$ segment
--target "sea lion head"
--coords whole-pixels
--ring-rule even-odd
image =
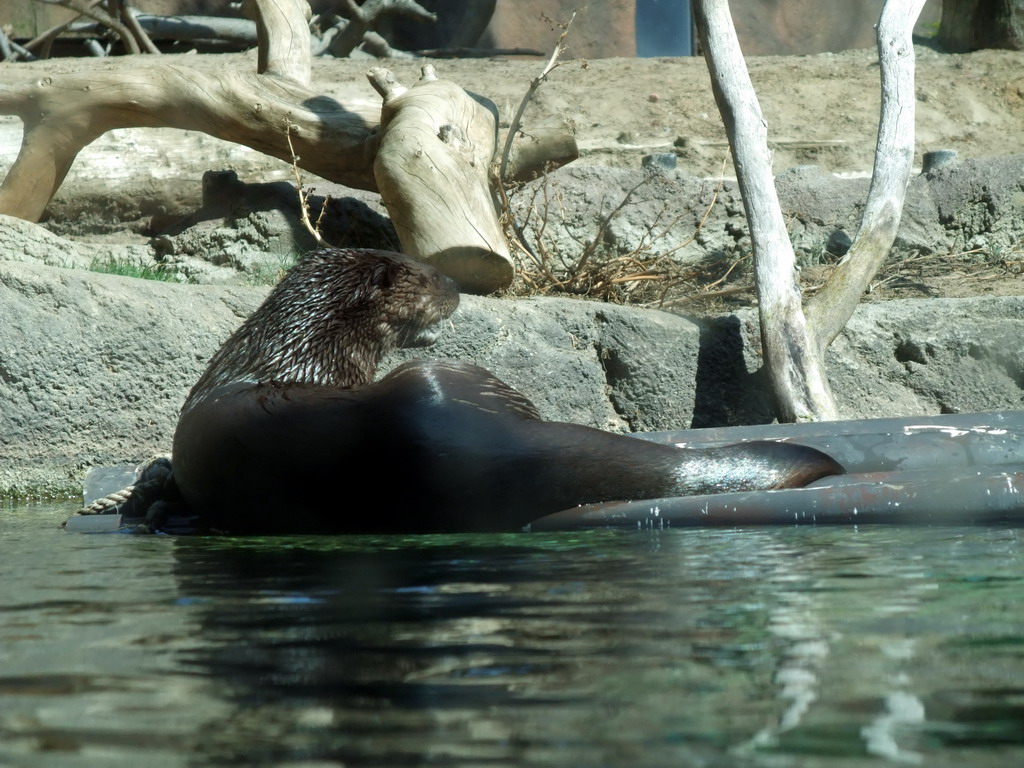
[[[393,260],[385,267],[376,288],[381,294],[383,304],[380,330],[382,337],[394,337],[396,347],[425,347],[434,343],[440,334],[443,320],[447,319],[459,305],[460,298],[458,284],[432,266],[401,255],[376,252],[387,262],[389,257],[399,256],[399,260]]]
[[[237,382],[326,385],[346,388],[371,383],[381,357],[396,347],[425,346],[436,338],[439,323],[452,314],[460,302],[457,285],[433,267],[401,254],[367,249],[324,249],[312,252],[288,272],[257,309],[221,347],[190,394],[185,407],[217,386]]]

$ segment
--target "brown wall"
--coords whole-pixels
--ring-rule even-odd
[[[745,54],[804,54],[874,46],[874,26],[884,0],[731,0],[732,12]],[[550,52],[561,32],[541,16],[547,16],[555,22],[566,22],[574,9],[583,6],[582,0],[497,0],[495,13],[480,45],[498,47],[525,47]],[[587,9],[578,14],[567,42],[567,57],[592,58],[636,55],[634,0],[591,0]],[[0,24],[13,25],[15,38],[31,37],[55,23],[74,15],[66,9],[29,0],[8,0],[0,5]],[[436,10],[448,23],[432,24],[396,23],[395,30],[403,39],[395,42],[410,48],[442,47],[466,1],[462,0],[421,0],[424,5]],[[226,0],[134,0],[139,11],[161,14],[184,13],[233,15]],[[941,11],[941,0],[928,0],[917,29],[924,34],[933,34]],[[315,0],[314,5],[330,4],[331,0]]]
[[[548,17],[552,22],[565,23],[572,17],[573,10],[579,8],[566,41],[566,58],[633,57],[636,53],[633,0],[605,0],[601,2],[590,2],[583,10],[580,0],[498,0],[492,20],[485,34],[486,43],[495,47],[521,47],[537,49],[550,55],[562,30],[543,18]]]
[[[734,22],[745,53],[751,55],[774,54],[807,54],[875,46],[875,27],[885,0],[843,0],[839,2],[823,2],[819,0],[732,0]],[[934,35],[941,11],[941,0],[928,0],[917,25],[919,34]]]

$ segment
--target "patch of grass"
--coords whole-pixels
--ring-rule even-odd
[[[304,254],[294,251],[286,253],[276,254],[276,260],[268,260],[256,266],[247,272],[246,283],[253,286],[268,285],[274,285],[281,280],[285,273],[299,262]]]
[[[111,257],[106,259],[100,258],[95,258],[90,262],[89,271],[108,274],[112,274],[140,279],[174,282],[182,282],[177,272],[168,266],[160,264],[145,263],[140,261],[125,258]]]

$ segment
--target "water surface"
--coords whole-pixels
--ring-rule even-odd
[[[1024,763],[1024,592],[1021,530],[1003,528],[785,528],[730,530],[608,531],[509,535],[231,539],[67,534],[58,527],[75,505],[0,506],[0,765],[47,766],[488,766],[860,766],[894,764],[1004,766]]]

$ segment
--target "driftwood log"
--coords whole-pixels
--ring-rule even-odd
[[[498,144],[495,105],[427,72],[417,87],[406,90],[382,72],[371,73],[371,82],[385,98],[383,124],[379,111],[340,103],[311,89],[311,56],[306,0],[255,0],[259,60],[255,73],[167,62],[167,57],[127,57],[54,63],[44,76],[17,77],[14,69],[0,83],[0,114],[18,115],[25,125],[21,151],[0,186],[0,212],[37,222],[80,151],[108,130],[131,127],[172,127],[203,132],[293,163],[312,173],[347,186],[380,192],[398,230],[403,249],[427,261],[434,260],[467,291],[485,293],[507,287],[513,273],[493,196],[491,167]],[[567,163],[565,136],[561,136],[548,154],[534,148],[519,173]]]
[[[432,66],[427,65],[417,85],[405,90],[384,68],[370,71],[371,82],[383,98],[379,146],[374,163],[375,178],[405,253],[433,263],[444,273],[454,277],[463,289],[487,291],[490,286],[504,287],[512,283],[513,271],[507,243],[497,216],[480,216],[481,211],[494,212],[496,208],[488,183],[491,163],[496,151],[496,110],[468,98],[466,92],[449,81],[437,79]],[[473,222],[473,237],[467,237],[457,222]]]

